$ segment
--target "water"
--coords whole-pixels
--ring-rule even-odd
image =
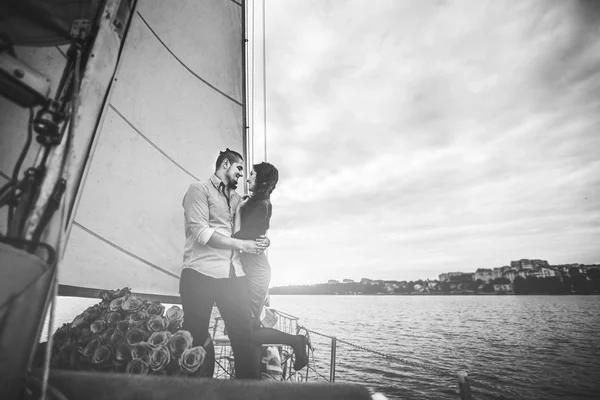
[[[418,364],[414,366],[392,361],[338,342],[336,370],[336,382],[351,382],[364,384],[372,391],[381,392],[390,398],[459,399],[455,375],[458,370],[468,370],[474,399],[600,399],[600,296],[271,296],[271,306],[300,317],[300,323],[312,330],[337,337]],[[59,298],[56,326],[70,320],[88,306],[98,302],[94,299]],[[315,347],[315,361],[322,374],[329,378],[330,340],[312,333],[311,338]]]

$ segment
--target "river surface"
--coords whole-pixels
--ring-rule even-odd
[[[459,399],[455,372],[468,370],[474,399],[600,399],[600,296],[287,296],[271,296],[271,306],[299,317],[299,323],[320,334],[331,336],[385,354],[388,358],[338,341],[335,381],[365,384],[372,392],[381,392],[389,398],[424,399]],[[97,303],[95,299],[59,298],[56,326],[69,321],[89,305]],[[323,376],[329,377],[331,339],[312,332],[316,367]]]

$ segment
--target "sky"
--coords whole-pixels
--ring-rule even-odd
[[[271,222],[269,258],[272,266],[272,286],[319,283],[332,279],[436,279],[440,273],[499,267],[522,258],[546,259],[551,263],[600,263],[600,7],[589,1],[516,1],[283,0],[267,2],[267,128],[268,160],[280,170],[280,181],[272,197],[274,212]]]

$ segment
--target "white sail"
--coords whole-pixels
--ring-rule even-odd
[[[137,292],[177,296],[184,241],[182,199],[190,183],[198,179],[206,179],[214,170],[214,163],[219,151],[227,147],[243,152],[244,148],[243,27],[244,13],[242,4],[231,0],[184,0],[177,1],[143,0],[138,2],[124,46],[120,62],[107,104],[108,109],[102,124],[82,191],[59,274],[59,283],[84,288],[115,288],[129,286]]]

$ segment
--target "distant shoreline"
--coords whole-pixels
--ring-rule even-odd
[[[503,293],[486,292],[472,293],[390,293],[368,294],[346,293],[334,294],[312,293],[272,293],[271,291],[270,295],[280,295],[284,296],[289,295],[323,296],[536,296],[543,295],[554,296],[593,295],[600,295],[600,293],[529,293],[525,294]]]

